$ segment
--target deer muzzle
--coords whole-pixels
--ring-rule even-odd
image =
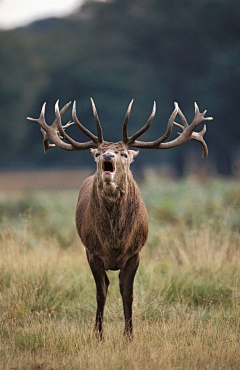
[[[115,155],[111,152],[107,152],[102,155],[102,177],[103,181],[108,182],[112,182],[114,178],[115,170]]]

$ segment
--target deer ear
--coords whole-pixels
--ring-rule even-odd
[[[95,158],[95,155],[97,151],[97,149],[90,148],[91,155],[92,154]]]
[[[97,149],[92,149],[91,147],[90,151],[92,154],[95,161],[96,161],[97,155]]]
[[[133,158],[133,159],[139,154],[139,150],[135,151],[136,150],[129,150],[129,151],[131,154]]]
[[[129,153],[131,158],[131,160],[132,162],[134,158],[139,154],[139,150],[135,151],[136,150],[128,150]]]

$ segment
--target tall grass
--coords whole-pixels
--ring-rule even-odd
[[[53,369],[240,369],[240,190],[238,182],[211,181],[201,185],[187,181],[173,183],[153,181],[142,185],[141,190],[149,212],[150,230],[149,239],[141,254],[141,262],[134,284],[134,339],[130,344],[123,341],[123,319],[122,304],[118,287],[118,273],[109,271],[110,284],[105,313],[105,342],[98,343],[92,334],[96,306],[95,297],[95,284],[86,260],[85,253],[75,230],[74,217],[77,191],[65,191],[10,195],[2,194],[0,198],[0,254],[0,369],[32,369],[48,370]]]

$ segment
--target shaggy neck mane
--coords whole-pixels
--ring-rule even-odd
[[[114,202],[121,199],[126,196],[129,192],[131,187],[133,186],[134,180],[132,174],[130,170],[128,170],[126,174],[122,175],[120,179],[117,175],[113,182],[109,182],[109,183],[103,181],[100,174],[98,172],[95,174],[96,180],[93,184],[95,194],[97,195],[99,199],[103,199],[106,201]]]

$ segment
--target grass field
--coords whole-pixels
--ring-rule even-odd
[[[74,216],[78,190],[47,190],[28,193],[0,193],[0,368],[20,370],[93,369],[109,370],[124,369],[212,369],[221,370],[240,369],[240,182],[211,180],[202,184],[192,181],[167,182],[153,181],[142,184],[141,191],[149,212],[150,233],[148,241],[141,254],[140,267],[136,276],[134,290],[134,340],[130,343],[124,342],[122,333],[124,327],[122,305],[118,285],[118,272],[108,272],[110,284],[105,313],[105,342],[98,343],[92,333],[95,314],[95,284],[86,260],[84,249],[75,231]]]

